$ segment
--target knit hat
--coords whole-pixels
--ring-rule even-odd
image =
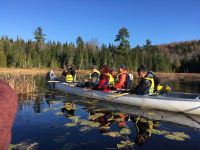
[[[127,67],[125,65],[121,65],[120,68],[124,70],[127,70]]]

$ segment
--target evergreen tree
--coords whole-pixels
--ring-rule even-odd
[[[3,51],[1,49],[0,51],[0,67],[6,67],[7,63],[6,61],[6,57]]]
[[[115,41],[115,42],[119,42],[119,45],[117,47],[116,55],[117,63],[116,61],[117,65],[118,65],[122,64],[127,65],[128,61],[127,60],[128,53],[130,49],[129,38],[129,33],[127,29],[123,27],[124,28],[121,28],[116,36]]]
[[[75,64],[78,69],[82,69],[83,65],[84,53],[84,43],[81,37],[79,36],[78,35],[76,42],[76,46],[77,46],[75,54],[74,61]]]
[[[117,52],[120,54],[125,55],[123,54],[127,54],[130,49],[129,38],[129,33],[127,29],[123,27],[123,28],[120,29],[117,35],[116,34],[115,42],[119,42],[119,44],[117,48]]]
[[[177,72],[200,72],[200,41],[190,41],[186,42],[174,43],[162,45],[152,45],[150,40],[147,39],[145,44],[142,46],[137,46],[134,48],[130,49],[129,40],[128,42],[129,36],[127,29],[123,28],[119,30],[119,33],[116,37],[116,41],[119,42],[117,46],[110,44],[109,45],[103,44],[100,48],[98,45],[97,40],[93,40],[89,42],[84,42],[81,37],[77,37],[76,45],[73,43],[63,43],[51,41],[44,43],[44,36],[43,31],[40,29],[35,32],[37,36],[35,36],[37,41],[33,43],[30,39],[27,42],[22,39],[18,38],[16,40],[10,39],[5,36],[0,38],[0,66],[7,67],[31,68],[34,67],[62,67],[66,64],[74,64],[77,69],[87,69],[91,68],[94,64],[99,66],[105,64],[112,68],[117,69],[121,64],[125,64],[129,69],[135,71],[142,64],[146,66],[154,71],[162,71],[171,72],[173,69]]]
[[[105,44],[103,44],[101,48],[100,59],[100,64],[101,66],[106,65],[108,65],[107,60],[107,48]]]
[[[143,46],[145,50],[151,50],[152,46],[152,42],[148,39],[146,40],[146,44]]]
[[[43,31],[42,27],[37,27],[37,28],[34,32],[34,37],[36,41],[40,43],[44,43],[45,37],[46,36],[43,32]]]

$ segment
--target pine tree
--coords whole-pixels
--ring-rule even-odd
[[[76,42],[76,46],[77,46],[74,59],[75,66],[79,69],[82,69],[83,65],[84,53],[84,43],[81,37],[79,36],[78,35]]]
[[[118,66],[121,64],[127,65],[128,61],[127,60],[128,53],[130,49],[129,38],[129,33],[127,29],[123,27],[124,28],[121,28],[116,36],[115,41],[115,42],[119,42],[119,46],[118,44],[117,49],[116,56],[117,62],[116,62]]]
[[[1,49],[0,51],[0,67],[6,67],[7,63],[6,61],[6,57],[3,51]]]
[[[130,49],[129,38],[129,33],[127,29],[123,27],[123,28],[120,29],[117,35],[116,34],[115,42],[119,42],[119,44],[117,48],[117,52],[120,54],[125,55],[123,54],[127,54]]]
[[[43,31],[42,27],[37,27],[37,29],[35,30],[33,34],[34,34],[34,38],[35,38],[37,42],[42,43],[44,43],[45,37],[46,36],[43,32]]]
[[[101,67],[103,65],[108,65],[107,60],[107,48],[105,44],[103,44],[101,48],[101,51],[100,56],[101,54],[100,59],[100,63]]]

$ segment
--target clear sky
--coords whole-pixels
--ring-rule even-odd
[[[89,41],[93,38],[98,39],[99,44],[106,43],[114,43],[115,36],[121,27],[126,27],[130,34],[130,40],[132,47],[144,44],[147,38],[151,40],[153,44],[159,44],[166,43],[189,40],[200,40],[200,0],[0,0],[0,36],[5,35],[14,38],[18,36],[26,40],[29,39],[33,39],[33,33],[37,26],[41,26],[44,30],[47,40],[51,40],[63,42],[70,41],[74,42],[79,34],[85,41]]]

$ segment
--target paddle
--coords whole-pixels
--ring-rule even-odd
[[[108,95],[107,97],[113,98],[113,99],[126,95],[130,94],[128,93],[121,93],[123,94],[118,94]]]
[[[52,80],[46,82],[51,83],[57,83],[61,81],[50,81]]]
[[[140,115],[139,115],[135,123],[137,124],[138,120],[139,122],[140,116]]]

